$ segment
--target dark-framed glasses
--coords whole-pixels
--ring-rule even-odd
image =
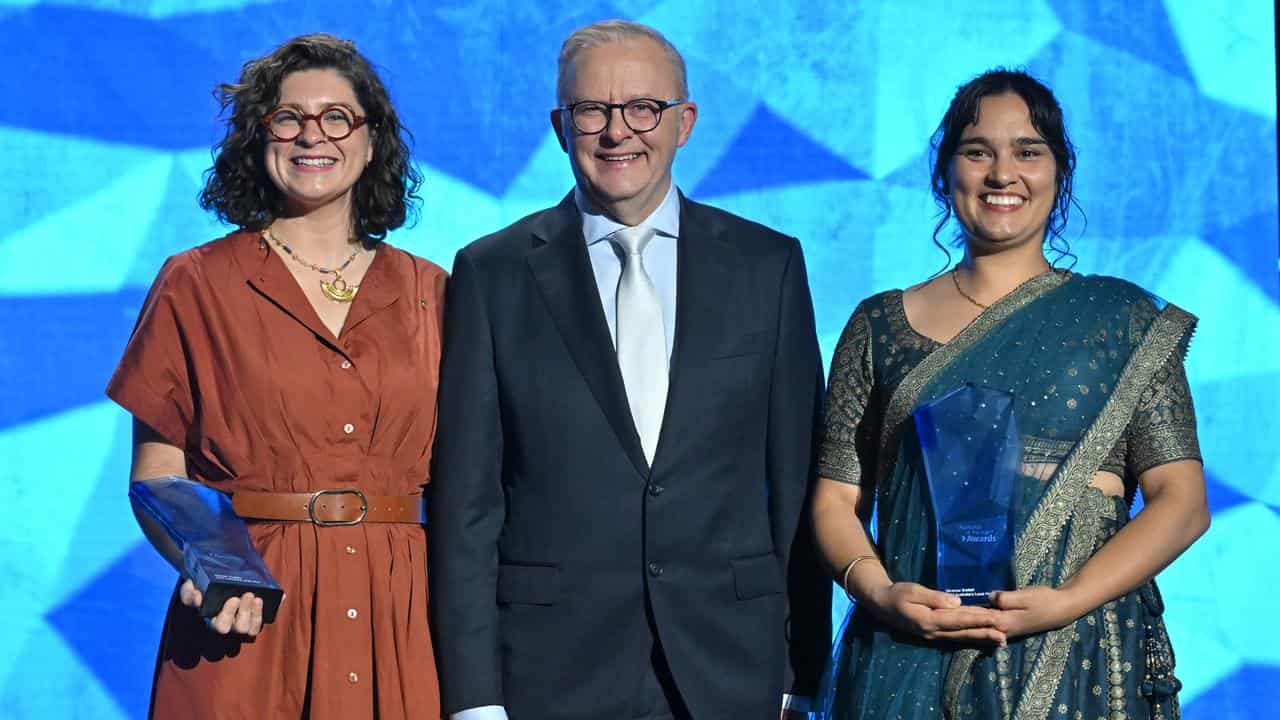
[[[357,129],[366,123],[368,117],[356,115],[352,109],[344,105],[337,104],[326,107],[316,114],[308,114],[295,107],[289,106],[278,107],[265,115],[260,122],[274,142],[287,142],[295,140],[303,133],[306,124],[310,121],[315,121],[326,138],[331,141],[342,140],[349,136]]]
[[[686,102],[679,100],[663,100],[648,98],[637,98],[624,103],[607,103],[590,100],[581,101],[558,107],[559,110],[567,112],[577,133],[585,135],[599,134],[608,128],[615,108],[621,111],[623,121],[630,130],[637,133],[644,133],[654,130],[660,122],[663,111]]]

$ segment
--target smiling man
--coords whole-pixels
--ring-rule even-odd
[[[795,239],[684,197],[672,181],[673,158],[693,132],[699,109],[689,100],[683,58],[661,34],[643,25],[611,20],[579,29],[561,47],[557,106],[549,118],[573,168],[577,187],[558,204],[473,243],[458,253],[449,292],[430,523],[432,603],[445,708],[454,720],[777,718],[784,705],[795,709],[815,688],[829,644],[829,583],[818,568],[804,517],[822,389],[820,361],[801,248]]]

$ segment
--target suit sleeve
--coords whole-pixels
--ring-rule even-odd
[[[814,695],[830,648],[830,583],[819,564],[808,519],[807,505],[815,477],[814,464],[822,414],[822,371],[813,310],[800,243],[794,240],[782,278],[777,341],[771,384],[766,457],[770,486],[769,500],[774,546],[785,568],[787,580],[787,641],[789,657],[783,690],[798,697]]]
[[[499,621],[496,601],[497,545],[506,512],[501,483],[503,438],[491,325],[476,269],[464,251],[457,255],[446,298],[443,353],[440,380],[438,429],[434,454],[432,496],[428,513],[429,567],[432,621],[445,715],[469,708],[503,704],[499,651]]]

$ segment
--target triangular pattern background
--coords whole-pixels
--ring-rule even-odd
[[[829,354],[855,303],[876,291],[913,284],[942,268],[947,257],[931,243],[936,211],[928,191],[928,139],[957,84],[991,66],[1026,67],[1056,89],[1078,150],[1077,212],[1067,228],[1079,271],[1122,275],[1201,316],[1188,364],[1199,420],[1214,519],[1209,534],[1161,575],[1188,719],[1270,717],[1280,705],[1280,633],[1268,619],[1280,572],[1270,554],[1280,541],[1280,459],[1273,439],[1280,420],[1280,239],[1278,235],[1274,8],[1264,0],[1233,2],[1035,0],[1006,6],[945,2],[548,1],[380,2],[368,9],[330,0],[301,4],[260,0],[0,1],[0,52],[12,65],[0,78],[0,153],[0,300],[10,317],[0,330],[0,505],[10,510],[0,528],[0,609],[9,621],[0,638],[0,715],[13,718],[144,718],[161,620],[175,576],[140,538],[126,501],[130,419],[101,395],[152,277],[166,257],[226,231],[195,203],[211,146],[220,133],[213,85],[237,78],[241,63],[293,35],[322,29],[353,39],[377,63],[415,140],[415,159],[426,178],[419,222],[393,234],[390,241],[448,267],[459,246],[563,197],[573,179],[548,125],[559,42],[573,27],[619,16],[654,24],[682,48],[701,116],[677,163],[676,179],[691,196],[778,228],[803,240],[824,353]]]

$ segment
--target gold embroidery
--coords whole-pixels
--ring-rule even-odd
[[[1062,675],[1062,670],[1077,635],[1077,625],[1072,623],[1062,628],[1051,631],[1044,635],[1043,644],[1023,685],[1023,691],[1013,717],[1017,720],[1041,720],[1048,715]],[[1094,694],[1100,694],[1101,690],[1097,688]]]
[[[1077,625],[1073,623],[1066,627],[1049,633],[1024,686],[1015,718],[1033,720],[1046,718],[1056,695],[1071,648],[1076,639]],[[1102,518],[1107,514],[1114,515],[1113,504],[1110,499],[1092,487],[1093,492],[1086,493],[1083,509],[1072,517],[1064,560],[1054,584],[1059,585],[1080,569],[1093,553],[1098,543]],[[1091,623],[1095,622],[1093,614],[1089,614],[1086,619]],[[1094,694],[1101,694],[1099,687]]]
[[[1032,464],[1037,463],[1055,464],[1068,455],[1071,449],[1075,445],[1074,441],[1039,437],[1030,435],[1022,435],[1024,463]]]
[[[818,476],[845,483],[856,485],[861,485],[861,465],[855,445],[839,442],[829,437],[822,440],[817,469]]]
[[[1124,680],[1120,646],[1121,646],[1118,616],[1115,610],[1116,602],[1112,601],[1105,604],[1102,609],[1104,624],[1104,634],[1108,664],[1107,676],[1109,687],[1109,699],[1108,704],[1113,716],[1117,713],[1123,718],[1126,705],[1124,697]]]
[[[862,463],[858,450],[858,440],[867,410],[873,384],[871,329],[863,303],[853,313],[840,339],[832,363],[827,399],[825,429],[818,460],[818,474],[823,477],[856,485],[862,482]]]
[[[1078,508],[1081,522],[1070,535],[1066,565],[1073,572],[1089,558],[1084,546],[1094,544],[1100,515],[1079,503],[1093,475],[1127,427],[1141,395],[1159,369],[1182,347],[1195,322],[1195,317],[1173,305],[1168,305],[1152,322],[1115,383],[1115,390],[1083,437],[1059,467],[1015,544],[1015,585],[1022,588],[1030,584]],[[1074,623],[1047,633],[1023,688],[1014,717],[1019,720],[1037,720],[1047,717],[1077,631]],[[882,437],[887,438],[890,419],[901,422],[928,380],[977,338],[971,338],[964,344],[951,343],[932,354],[905,379],[891,400]],[[961,650],[953,658],[943,687],[948,713],[955,716],[961,684],[977,658],[977,650]],[[964,331],[986,332],[972,325]],[[1094,693],[1101,696],[1101,686],[1095,686]]]
[[[999,648],[995,651],[996,663],[996,672],[998,679],[998,698],[1001,716],[1007,720],[1012,715],[1013,707],[1012,687],[1013,679],[1011,674],[1009,660],[1010,652],[1007,646]]]
[[[1091,487],[1084,497],[1081,510],[1074,513],[1071,519],[1067,538],[1066,551],[1054,585],[1060,585],[1077,572],[1092,555],[1096,546],[1102,518],[1106,515],[1114,515],[1113,503],[1095,488]]]
[[[978,657],[979,651],[975,649],[961,649],[953,654],[943,685],[943,701],[945,717],[954,719],[962,717],[963,713],[959,703],[960,693],[965,683],[969,680],[972,667]]]
[[[1112,393],[1095,421],[1087,430],[1078,445],[1063,462],[1030,517],[1021,536],[1015,540],[1015,577],[1018,588],[1027,585],[1034,571],[1050,553],[1094,473],[1127,426],[1141,394],[1155,374],[1178,349],[1195,322],[1195,317],[1173,305],[1169,305],[1152,322],[1149,330],[1126,364]]]
[[[966,350],[1018,310],[1066,282],[1071,276],[1069,272],[1054,271],[1035,276],[989,307],[947,343],[938,347],[907,373],[893,393],[885,409],[879,444],[879,460],[876,464],[875,481],[882,488],[897,453],[899,427],[917,404],[919,395],[930,380]]]

